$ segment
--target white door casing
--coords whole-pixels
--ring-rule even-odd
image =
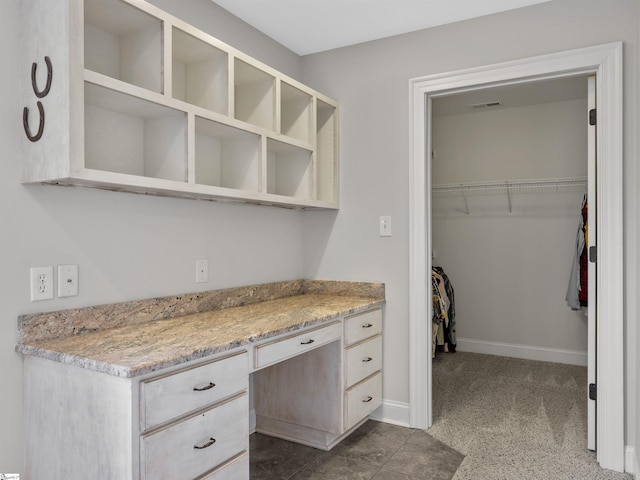
[[[592,262],[593,258],[589,258],[588,271],[588,297],[589,301],[587,309],[588,323],[588,330],[587,401],[587,447],[591,450],[596,450],[596,401],[590,398],[589,385],[597,383],[596,355],[597,349],[596,333],[597,319],[596,305],[592,299],[596,299],[596,272],[597,264]],[[590,248],[596,245],[595,239],[597,235],[596,224],[596,211],[594,207],[597,203],[596,172],[597,167],[596,144],[596,125],[591,125],[590,119],[587,123],[588,139],[588,190],[587,194],[588,204],[587,235],[587,243],[585,247],[590,253]],[[587,110],[596,109],[596,79],[593,75],[588,77]]]
[[[597,459],[602,467],[618,471],[624,471],[624,435],[623,288],[623,258],[622,93],[622,42],[608,44],[528,58],[492,65],[416,78],[409,80],[410,110],[410,233],[409,237],[410,393],[410,425],[415,428],[429,428],[432,422],[431,397],[431,327],[428,321],[431,307],[428,276],[431,268],[431,206],[431,157],[426,153],[431,151],[431,98],[481,88],[577,75],[596,74],[596,103],[598,111],[596,185],[598,194],[596,239],[598,263],[596,283],[597,297],[597,342],[596,367],[599,374],[597,413]]]

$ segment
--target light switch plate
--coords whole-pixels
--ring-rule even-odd
[[[379,233],[380,237],[388,237],[392,236],[391,216],[380,216]]]

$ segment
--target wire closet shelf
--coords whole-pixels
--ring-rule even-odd
[[[575,192],[586,193],[588,181],[586,177],[545,178],[539,179],[521,179],[498,181],[439,184],[433,184],[431,189],[433,197],[463,197],[467,215],[470,211],[467,201],[467,197],[482,195],[506,195],[508,200],[509,213],[512,213],[512,195],[529,194],[542,194]]]

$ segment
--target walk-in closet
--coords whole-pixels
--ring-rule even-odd
[[[588,186],[587,138],[587,76],[579,76],[477,90],[434,99],[432,107],[432,160],[431,165],[432,263],[445,271],[455,291],[455,334],[458,350],[584,365],[587,361],[587,319],[585,307],[575,311],[567,305],[566,296],[576,248],[576,239]]]

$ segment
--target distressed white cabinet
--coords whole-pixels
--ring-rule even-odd
[[[338,106],[336,102],[142,0],[24,0],[21,7],[24,54],[23,83],[25,146],[22,182],[75,185],[142,193],[275,205],[296,208],[338,208]]]
[[[382,404],[382,309],[375,309],[345,318],[342,322],[290,336],[263,346],[256,346],[254,350],[264,348],[279,349],[284,355],[276,362],[261,362],[261,351],[254,352],[254,368],[253,381],[255,392],[256,431],[327,450],[332,448],[366,420],[371,413]],[[298,350],[297,356],[288,360],[288,352],[293,344]],[[304,346],[320,345],[312,350],[304,352]]]
[[[246,351],[240,351],[205,362],[146,376],[141,379],[122,378],[32,356],[24,357],[26,440],[26,477],[33,480],[55,477],[76,480],[106,478],[140,480],[215,478],[249,479],[248,446],[248,360]]]
[[[344,429],[350,429],[356,425],[382,404],[382,309],[377,309],[364,313],[345,318],[345,374]]]

